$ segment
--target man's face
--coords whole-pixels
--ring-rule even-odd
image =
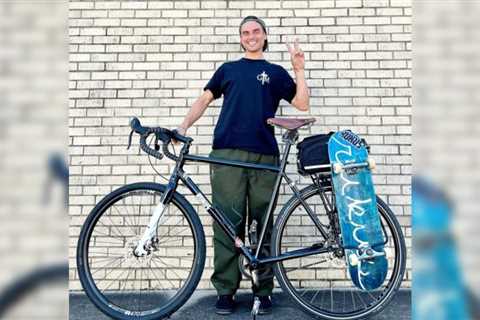
[[[253,52],[263,51],[263,47],[266,39],[266,35],[262,28],[260,24],[254,21],[249,21],[242,25],[240,35],[240,40],[242,45],[246,51]]]

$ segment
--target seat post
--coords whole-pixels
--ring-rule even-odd
[[[283,134],[282,139],[283,142],[288,143],[291,145],[295,144],[298,139],[298,130],[296,129],[292,129],[294,130],[288,130]]]

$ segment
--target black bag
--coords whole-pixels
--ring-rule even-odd
[[[328,142],[333,132],[326,134],[321,134],[308,137],[298,144],[297,145],[298,152],[297,155],[297,162],[298,172],[302,175],[306,175],[321,172],[326,172],[330,171],[330,167],[323,168],[318,166],[329,164],[330,163],[328,153]]]

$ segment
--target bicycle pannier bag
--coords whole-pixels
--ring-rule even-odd
[[[303,175],[306,175],[321,172],[326,172],[331,169],[328,167],[323,168],[320,166],[325,165],[330,163],[328,153],[328,143],[329,139],[333,132],[326,134],[321,134],[308,137],[298,144],[297,145],[298,152],[297,155],[297,160],[298,172]]]

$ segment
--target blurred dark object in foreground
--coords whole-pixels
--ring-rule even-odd
[[[47,166],[48,157],[55,151],[66,161],[68,88],[68,1],[7,1],[0,1],[0,154],[0,286],[0,304],[9,303],[8,313],[3,314],[2,318],[15,319],[66,319],[68,315],[67,278],[68,216],[66,210],[67,183],[65,166],[55,172],[60,174],[62,182],[53,179],[47,190],[47,183],[52,173]],[[51,276],[61,281],[50,282]],[[61,265],[61,270],[52,267]]]

